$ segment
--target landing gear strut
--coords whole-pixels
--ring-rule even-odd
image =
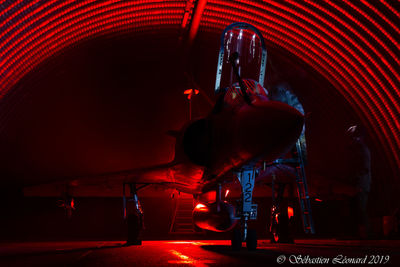
[[[284,193],[285,189],[285,183],[277,183],[277,190],[275,190],[275,177],[273,177],[272,188],[272,203],[271,214],[270,231],[272,235],[271,242],[276,243],[294,243],[293,239],[290,235],[289,227],[289,223],[290,219],[288,215],[287,209],[287,205],[284,205],[283,200]]]
[[[139,187],[135,184],[128,184],[130,189],[130,196],[128,199],[125,195],[125,188],[126,184],[124,182],[123,187],[123,200],[124,218],[126,221],[128,229],[127,230],[127,238],[126,245],[141,245],[142,242],[139,236],[141,232],[144,228],[143,211],[140,204],[137,193],[141,189],[148,185],[146,184]]]
[[[241,248],[242,242],[246,242],[247,250],[255,250],[257,247],[257,237],[255,229],[248,229],[248,221],[257,219],[257,204],[252,204],[252,196],[255,182],[255,178],[257,171],[255,168],[247,169],[244,168],[237,173],[238,179],[241,185],[242,193],[242,198],[240,202],[238,207],[236,216],[240,221],[240,225],[234,229],[231,242],[232,248],[234,250],[238,250]]]
[[[73,210],[75,210],[75,201],[73,196],[71,192],[72,190],[72,189],[67,183],[65,189],[65,190],[62,195],[62,199],[58,200],[57,203],[58,207],[60,207],[64,208],[67,219],[71,219]]]

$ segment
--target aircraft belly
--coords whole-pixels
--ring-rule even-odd
[[[260,159],[270,161],[289,151],[295,143],[301,132],[303,125],[303,115],[293,108],[283,103],[270,101],[253,106],[245,105],[239,109],[214,117],[212,121],[213,127],[213,149],[210,155],[210,172],[212,177],[219,177],[224,175],[228,171],[239,167],[251,161],[256,161]]]
[[[191,193],[193,194],[201,192],[201,183],[204,173],[205,167],[193,164],[178,164],[171,169],[171,172],[172,178],[177,189],[186,193]]]

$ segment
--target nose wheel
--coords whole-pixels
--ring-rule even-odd
[[[256,230],[254,229],[248,229],[248,232],[246,241],[246,245],[248,250],[256,250],[257,248],[257,237]]]
[[[231,245],[233,250],[241,250],[242,242],[246,242],[247,250],[256,250],[257,246],[257,235],[255,229],[248,229],[248,221],[257,219],[257,204],[252,204],[252,197],[255,181],[255,177],[258,172],[258,170],[254,168],[248,169],[242,168],[237,174],[238,179],[241,185],[242,194],[241,195],[241,200],[236,210],[236,218],[240,220],[240,225],[233,230],[232,234]]]
[[[232,233],[231,246],[233,251],[238,251],[241,249],[243,241],[242,230],[239,228],[235,228]],[[246,246],[248,250],[252,251],[257,249],[257,234],[255,229],[248,229],[247,232],[247,236],[245,242],[246,242]]]
[[[241,249],[242,245],[242,234],[240,228],[237,227],[233,230],[232,235],[231,244],[232,250],[237,251]]]

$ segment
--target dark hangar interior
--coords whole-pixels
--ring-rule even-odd
[[[121,1],[115,0],[93,1],[6,1],[0,1],[0,198],[3,205],[0,223],[0,263],[19,266],[29,263],[57,265],[96,265],[106,256],[105,264],[176,265],[262,264],[266,262],[276,263],[283,254],[287,263],[327,259],[331,262],[341,253],[351,260],[391,263],[399,263],[400,210],[400,2],[387,0],[375,1],[283,1],[215,0]],[[239,22],[257,28],[266,45],[265,79],[261,85],[273,101],[272,93],[281,88],[295,96],[303,108],[306,149],[304,155],[304,177],[308,186],[306,196],[312,215],[312,231],[305,230],[304,217],[306,213],[300,202],[296,175],[291,176],[264,162],[265,181],[255,179],[252,202],[257,204],[257,220],[249,221],[248,227],[257,231],[256,252],[246,250],[246,239],[238,252],[231,248],[232,230],[219,233],[199,228],[192,221],[192,211],[200,203],[219,203],[217,183],[200,194],[193,194],[153,177],[155,182],[134,182],[144,219],[139,238],[141,245],[124,244],[131,231],[125,215],[133,201],[123,201],[123,195],[134,198],[129,188],[134,178],[121,174],[114,180],[106,175],[128,170],[140,170],[174,161],[180,137],[175,136],[192,119],[214,116],[219,97],[215,91],[216,77],[222,33],[229,25]],[[230,172],[238,166],[233,163],[225,180],[219,180],[221,200],[234,204],[244,200],[241,185]],[[282,231],[289,239],[276,239],[274,214],[280,183],[286,186],[280,201],[280,211],[289,222]],[[362,137],[362,149],[354,148],[354,131]],[[370,167],[360,176],[360,167],[367,160]],[[203,178],[211,168],[206,163]],[[290,257],[302,254],[310,258]],[[274,125],[263,125],[273,131]],[[60,248],[66,253],[55,253]],[[333,247],[328,251],[321,248]]]

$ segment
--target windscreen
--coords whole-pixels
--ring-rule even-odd
[[[239,74],[242,79],[250,79],[259,82],[261,86],[264,86],[264,78],[266,58],[266,49],[261,35],[253,26],[239,22],[235,27],[234,23],[226,28],[221,37],[221,45],[217,72],[216,87],[216,91],[229,87],[238,82],[231,64],[229,60],[233,53],[238,53],[238,57],[236,60],[236,64],[238,67]]]

